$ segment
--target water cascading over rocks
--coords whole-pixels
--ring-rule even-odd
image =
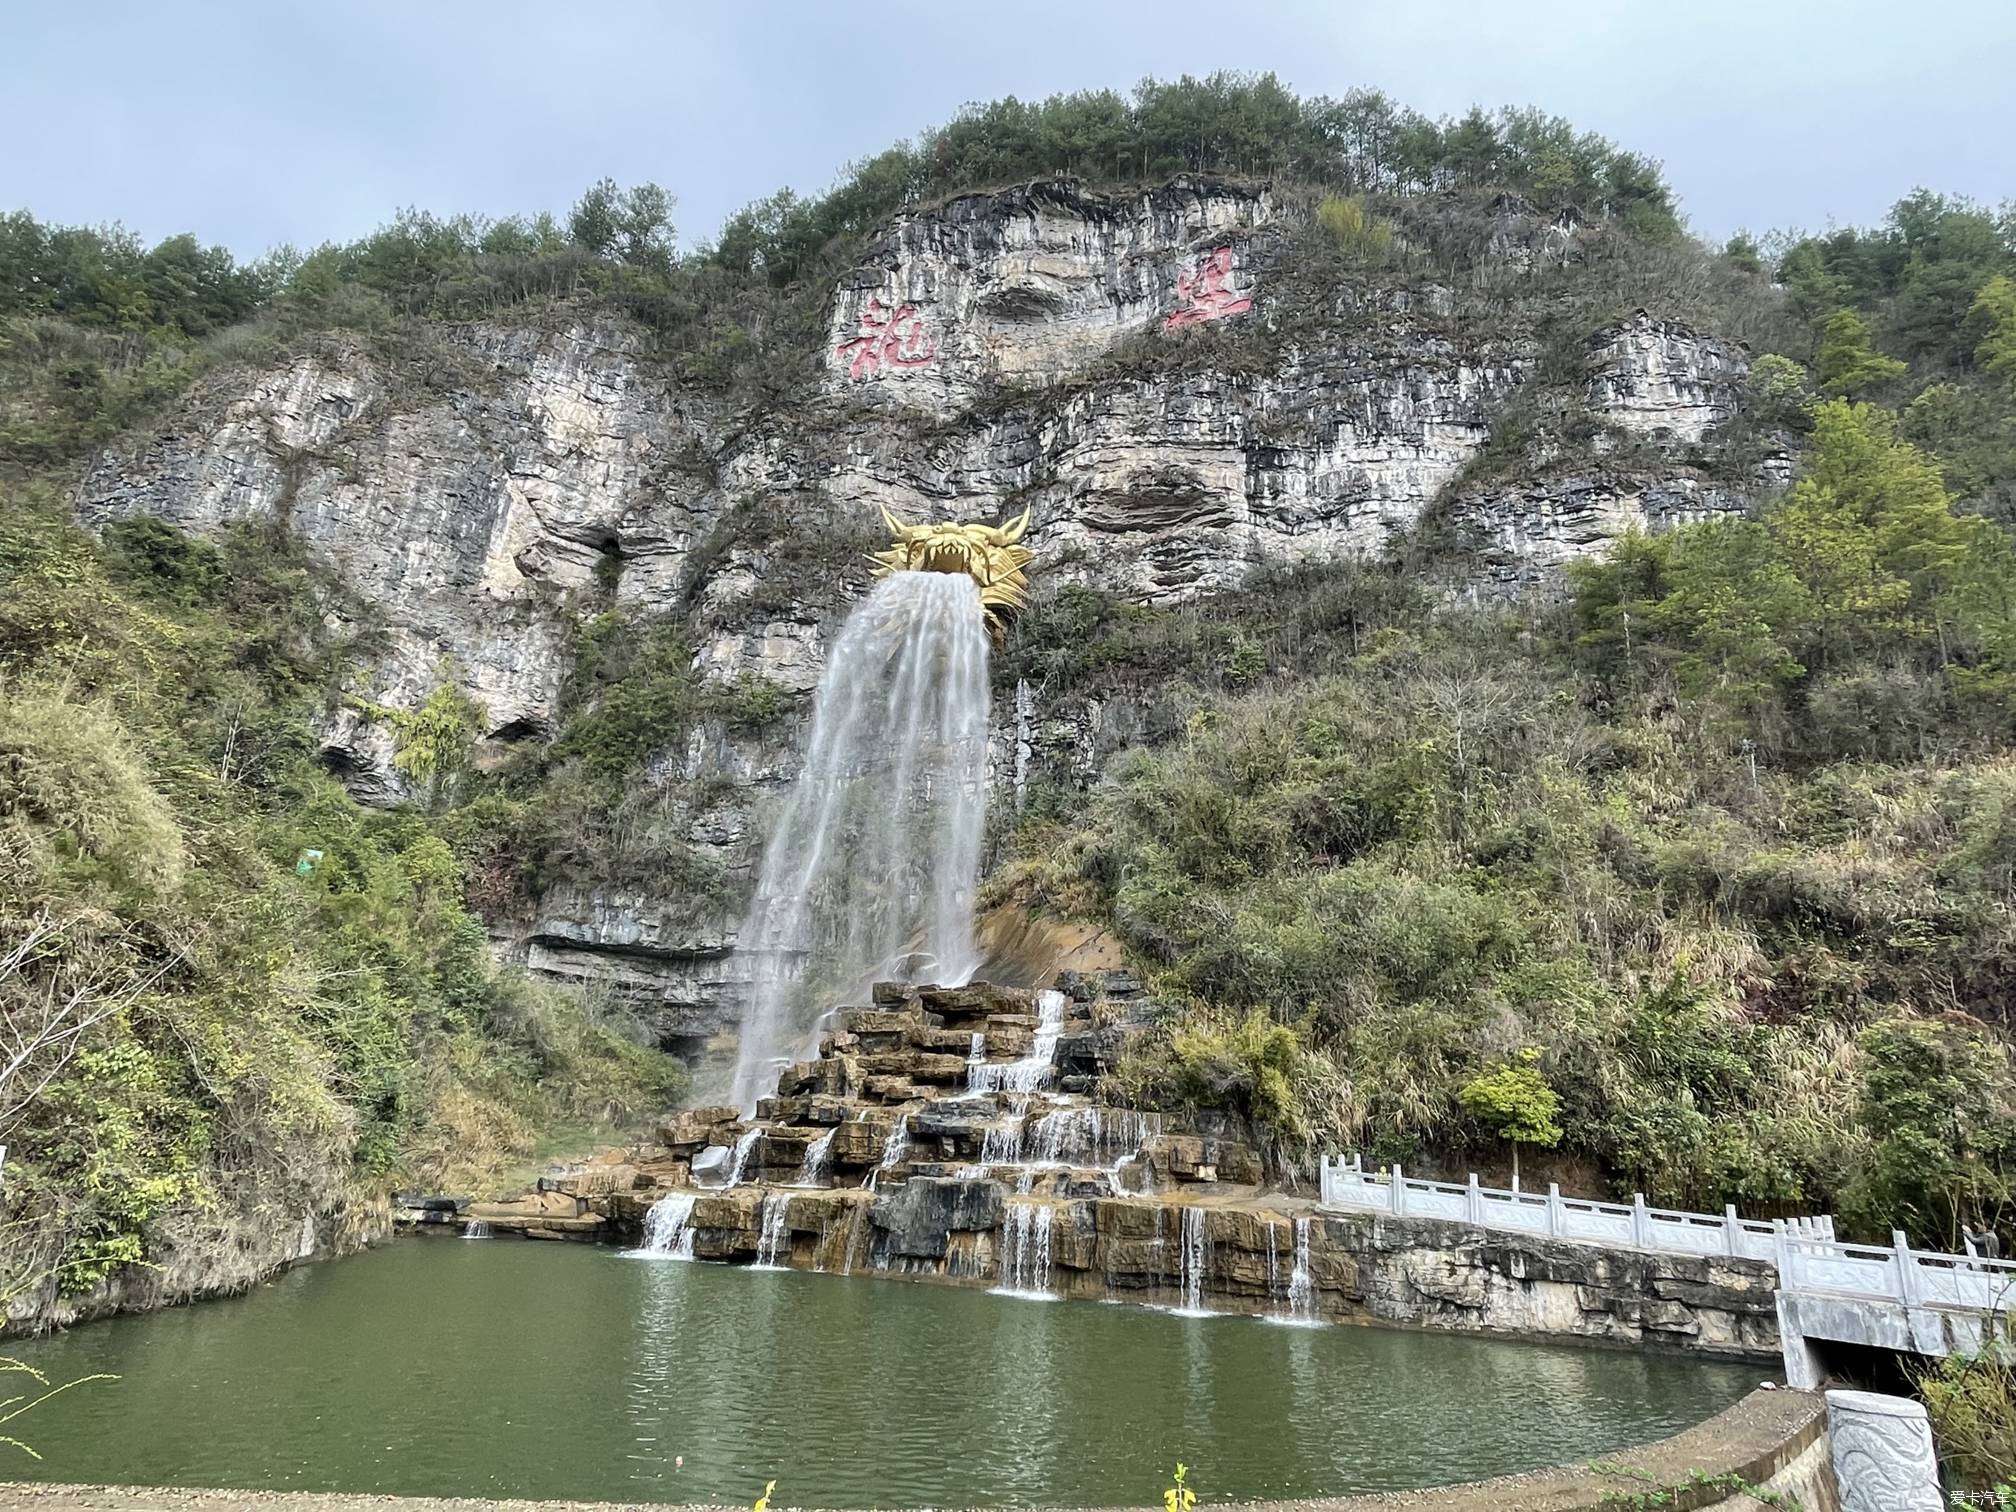
[[[894,978],[963,985],[978,965],[972,913],[985,813],[989,638],[981,585],[972,573],[937,568],[893,571],[852,611],[836,641],[818,690],[805,763],[772,832],[738,948],[750,957],[752,985],[743,1023],[730,1099],[747,1112],[771,1089],[782,1064],[814,1054],[822,1012],[861,995],[874,981]]]
[[[693,1193],[673,1193],[655,1202],[646,1213],[640,1255],[694,1260],[694,1233],[691,1221],[696,1199]]]

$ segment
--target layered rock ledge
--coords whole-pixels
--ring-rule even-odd
[[[1442,1221],[1323,1210],[1309,1197],[1271,1187],[1259,1150],[1237,1131],[1092,1101],[1138,1023],[1139,984],[1127,973],[1060,977],[1060,990],[1038,994],[980,983],[958,988],[882,986],[871,1004],[838,1013],[815,1059],[787,1067],[751,1118],[725,1107],[688,1109],[664,1121],[655,1144],[613,1149],[513,1200],[407,1218],[447,1229],[475,1220],[499,1233],[641,1245],[673,1259],[910,1276],[1064,1297],[1267,1314],[1298,1321],[1352,1321],[1770,1358],[1778,1351],[1773,1268],[1759,1261],[1602,1248]]]

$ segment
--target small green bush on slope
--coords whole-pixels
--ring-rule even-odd
[[[9,1145],[3,1291],[23,1314],[228,1231],[260,1250],[310,1206],[343,1209],[400,1181],[473,1182],[529,1149],[536,1127],[563,1121],[628,1120],[660,1109],[681,1080],[675,1063],[588,1016],[582,1002],[495,970],[479,922],[463,907],[461,867],[428,818],[361,810],[311,759],[307,723],[337,692],[350,648],[327,642],[321,613],[341,590],[282,534],[244,526],[203,542],[152,520],[114,527],[100,544],[74,529],[46,496],[17,488],[0,497],[0,960],[0,1005],[18,1025],[52,1002],[79,1002],[94,1019],[67,1059],[55,1045],[9,1082],[0,1141]],[[309,848],[323,854],[303,875],[295,862]]]

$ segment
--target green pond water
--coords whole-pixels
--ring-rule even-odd
[[[1239,1316],[1184,1317],[1137,1306],[1023,1300],[960,1287],[641,1259],[572,1244],[410,1239],[362,1257],[295,1270],[245,1297],[90,1325],[18,1351],[59,1379],[104,1370],[122,1378],[73,1390],[13,1426],[46,1457],[37,1465],[11,1455],[7,1473],[57,1480],[448,1495],[749,1503],[773,1477],[779,1506],[1044,1506],[1154,1503],[1179,1458],[1205,1502],[1422,1486],[1593,1456],[1698,1423],[1754,1386],[1760,1369],[1612,1351],[1526,1345],[1350,1326],[1288,1327]]]

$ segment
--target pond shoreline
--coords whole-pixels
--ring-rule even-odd
[[[54,1380],[118,1378],[72,1394],[28,1436],[45,1460],[16,1474],[73,1484],[238,1487],[220,1497],[256,1502],[255,1492],[349,1493],[386,1498],[475,1496],[623,1504],[640,1496],[745,1505],[767,1477],[801,1499],[859,1506],[1094,1505],[1140,1500],[1183,1458],[1207,1503],[1358,1495],[1523,1471],[1612,1453],[1684,1430],[1741,1399],[1764,1374],[1725,1360],[1452,1337],[1434,1330],[1279,1326],[1280,1319],[1162,1307],[1048,1305],[1025,1294],[861,1275],[831,1286],[801,1271],[634,1258],[578,1246],[493,1242],[401,1245],[346,1265],[303,1269],[239,1301],[124,1320],[54,1340],[32,1360]]]
[[[1375,1308],[1362,1303],[1331,1306],[1299,1326],[1354,1328],[1672,1358],[1711,1360],[1720,1364],[1755,1364],[1776,1382],[1782,1379],[1783,1357],[1760,1306],[1749,1306],[1758,1328],[1704,1345],[1697,1333],[1649,1328],[1605,1332],[1556,1325],[1563,1309],[1547,1307],[1544,1294],[1549,1288],[1578,1287],[1577,1297],[1592,1297],[1588,1312],[1604,1316],[1629,1310],[1610,1294],[1629,1288],[1654,1301],[1654,1285],[1673,1286],[1673,1277],[1619,1282],[1615,1266],[1575,1280],[1547,1266],[1528,1266],[1529,1255],[1521,1252],[1508,1263],[1501,1252],[1473,1260],[1465,1248],[1477,1231],[1439,1220],[1383,1220],[1387,1245],[1406,1235],[1407,1226],[1456,1230],[1446,1246],[1427,1246],[1437,1266],[1446,1266],[1442,1291],[1431,1291],[1410,1279],[1417,1293],[1411,1310],[1399,1298],[1383,1298]],[[943,1287],[983,1293],[1000,1289],[998,1276],[926,1268],[846,1271],[821,1268],[785,1252],[774,1266],[841,1282],[866,1280]],[[1064,1303],[1130,1306],[1162,1311],[1181,1310],[1184,1298],[1172,1288],[1058,1291],[1052,1299]],[[1515,1271],[1517,1286],[1504,1288],[1517,1302],[1493,1296],[1481,1302],[1465,1293],[1451,1306],[1448,1276],[1475,1267],[1492,1277]],[[1258,1296],[1212,1290],[1203,1294],[1201,1312],[1216,1317],[1284,1320]],[[635,1254],[635,1242],[610,1235],[567,1236],[567,1243],[619,1255]],[[430,1245],[466,1242],[457,1235],[422,1229],[403,1232],[386,1242]],[[728,1270],[755,1268],[754,1258],[655,1262],[692,1263]],[[506,1232],[487,1242],[549,1244],[554,1240]],[[1705,1298],[1724,1299],[1697,1282],[1684,1294],[1694,1308]]]
[[[1043,1290],[1063,1300],[1188,1307],[1234,1315],[1281,1314],[1299,1229],[1309,1280],[1304,1308],[1308,1321],[1755,1363],[1776,1375],[1782,1368],[1775,1303],[1776,1271],[1767,1261],[1601,1247],[1436,1218],[1398,1217],[1321,1208],[1307,1199],[1246,1191],[1082,1198],[1054,1205],[1060,1218],[1045,1235]],[[922,1175],[891,1194],[749,1187],[692,1194],[690,1260],[731,1267],[761,1264],[812,1273],[993,1288],[1014,1268],[998,1212],[982,1217],[993,1229],[964,1233],[949,1220],[980,1182]],[[484,1214],[500,1242],[562,1243],[627,1248],[645,1243],[644,1201],[631,1195],[576,1197],[563,1188],[541,1200],[579,1204],[572,1228],[550,1214],[516,1222],[492,1209]],[[876,1257],[861,1237],[897,1203],[921,1211],[891,1215],[902,1227],[924,1230],[923,1254]],[[1198,1223],[1198,1272],[1186,1287],[1179,1238],[1188,1219]],[[454,1236],[421,1228],[424,1242],[449,1242]]]
[[[1255,1512],[1593,1512],[1626,1497],[1665,1489],[1667,1512],[1704,1512],[1762,1505],[1745,1492],[1757,1488],[1796,1498],[1811,1510],[1833,1505],[1823,1401],[1819,1394],[1761,1387],[1722,1412],[1677,1435],[1590,1461],[1436,1488],[1330,1498],[1214,1503]],[[418,1497],[370,1494],[250,1491],[0,1482],[0,1506],[43,1512],[396,1512],[731,1512],[730,1504]],[[1043,1512],[1134,1512],[1124,1508],[1039,1510]],[[797,1512],[797,1505],[778,1498],[776,1512]]]

